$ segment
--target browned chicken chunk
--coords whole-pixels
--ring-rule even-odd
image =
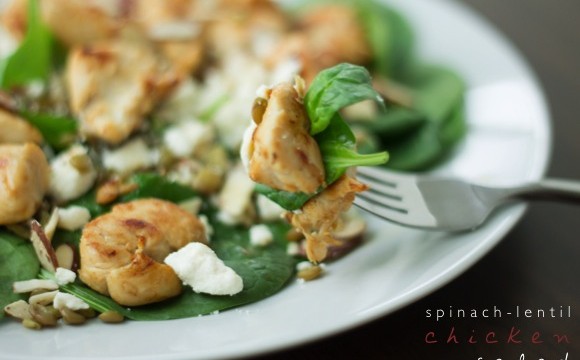
[[[5,143],[21,143],[32,142],[38,144],[42,142],[43,138],[39,131],[25,120],[14,114],[0,108],[0,144]]]
[[[181,282],[173,270],[163,262],[166,256],[191,242],[206,242],[205,231],[202,223],[194,216],[172,203],[156,199],[144,199],[114,206],[111,212],[96,218],[84,227],[79,248],[81,261],[79,272],[80,279],[95,290],[109,296],[121,305],[136,306],[161,301],[175,296],[181,293]]]
[[[300,96],[292,85],[288,83],[284,83],[275,87],[272,91],[262,118],[253,134],[250,157],[249,170],[250,177],[255,181],[269,186],[276,189],[294,192],[314,193],[324,184],[325,174],[321,154],[316,142],[309,132],[310,123]]]
[[[123,141],[142,124],[145,116],[154,106],[177,83],[173,73],[167,70],[163,63],[156,55],[150,43],[144,39],[140,41],[118,39],[99,42],[89,46],[75,48],[70,52],[67,67],[67,83],[71,108],[81,121],[81,132],[87,136],[100,139],[111,144],[117,144]]]
[[[289,58],[297,58],[302,64],[302,75],[308,84],[322,70],[342,62],[347,62],[357,64],[364,64],[370,61],[372,53],[363,28],[354,10],[350,7],[338,5],[329,5],[315,8],[308,12],[302,17],[298,31],[284,38],[270,56],[268,60],[271,65],[280,63]]]
[[[333,233],[340,220],[340,215],[350,208],[357,192],[361,192],[366,190],[367,186],[359,182],[348,175],[344,175],[318,195],[308,201],[303,207],[300,212],[295,213],[291,212],[287,213],[287,218],[293,226],[305,235],[306,239],[306,252],[309,260],[315,262],[320,262],[326,258],[328,247],[332,245],[337,245],[341,244],[334,239]]]
[[[37,210],[41,203],[49,185],[49,179],[50,169],[45,156],[41,149],[37,145],[30,143],[24,144],[8,144],[0,145],[0,225],[11,224],[29,219]]]

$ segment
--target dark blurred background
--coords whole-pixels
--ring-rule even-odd
[[[524,359],[560,360],[580,358],[580,236],[580,206],[543,203],[531,204],[523,220],[507,235],[503,241],[475,266],[451,283],[424,299],[388,316],[346,333],[299,347],[261,357],[260,359],[433,359]],[[548,172],[548,176],[580,179],[580,0],[461,0],[461,2],[479,12],[505,34],[527,59],[539,78],[549,102],[553,128],[553,151]],[[506,317],[483,319],[454,319],[435,322],[425,318],[426,309],[447,308],[493,308],[494,304],[500,308],[517,306],[535,308],[571,306],[572,319],[515,319]],[[427,332],[434,330],[445,340],[452,326],[463,339],[464,344],[447,344],[427,345],[424,339]],[[516,338],[524,341],[520,344],[505,344],[512,328],[521,331]],[[485,336],[488,331],[495,331],[499,344],[485,344]],[[568,335],[569,344],[558,344],[552,336],[556,333]],[[544,343],[532,344],[531,337],[538,331]],[[477,344],[464,343],[471,334],[476,336]]]

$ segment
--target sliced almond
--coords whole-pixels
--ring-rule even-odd
[[[37,256],[42,267],[47,270],[54,273],[58,265],[58,261],[54,250],[42,227],[38,221],[32,220],[30,224],[31,230],[31,235],[30,239],[32,243]]]
[[[58,292],[58,290],[53,290],[55,291],[50,291],[41,293],[34,295],[32,295],[29,299],[29,304],[34,305],[32,304],[46,305],[50,304],[53,302],[54,298]]]
[[[45,224],[43,228],[45,234],[48,241],[51,242],[59,222],[59,210],[56,206],[51,213],[50,217],[46,224]]]
[[[53,290],[58,290],[58,285],[55,281],[51,280],[31,279],[27,280],[14,282],[12,287],[14,293],[28,293],[38,289]]]

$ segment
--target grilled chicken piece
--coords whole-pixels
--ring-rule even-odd
[[[43,140],[41,133],[36,128],[20,117],[12,113],[0,108],[0,144],[7,143],[21,143],[32,142],[37,144],[41,144]]]
[[[122,23],[115,17],[120,9],[120,1],[114,0],[105,1],[101,0],[44,0],[39,2],[42,19],[60,41],[69,46],[86,44],[98,40],[114,36],[119,30]],[[1,22],[15,39],[23,39],[27,26],[27,0],[13,0],[2,13]],[[105,4],[110,5],[105,8]]]
[[[198,1],[184,0],[135,0],[129,10],[128,18],[143,27],[146,35],[156,43],[163,54],[172,65],[176,73],[181,77],[194,73],[200,67],[205,56],[205,48],[202,33],[202,25],[199,18],[205,16]]]
[[[220,0],[213,12],[212,19],[207,25],[207,30],[205,35],[210,51],[218,57],[250,52],[261,57],[270,52],[290,28],[290,21],[279,7],[269,0]]]
[[[273,89],[261,120],[253,134],[250,151],[249,174],[252,180],[269,186],[276,189],[294,192],[314,193],[324,184],[325,173],[320,150],[317,143],[309,133],[310,122],[300,96],[290,83],[282,83]]]
[[[318,195],[311,199],[303,206],[302,211],[297,213],[289,212],[286,215],[288,221],[296,228],[306,236],[306,251],[308,259],[313,262],[320,262],[326,258],[329,246],[342,244],[332,237],[335,229],[340,222],[340,216],[350,208],[357,192],[361,192],[366,190],[367,186],[359,182],[348,175],[343,175],[340,179],[335,182]]]
[[[145,116],[175,85],[177,81],[175,76],[156,55],[153,46],[146,40],[131,40],[118,39],[98,42],[88,46],[75,48],[70,52],[66,71],[68,91],[70,95],[70,105],[72,110],[81,120],[81,132],[86,136],[100,139],[111,144],[118,144],[124,140],[142,124]]]
[[[40,205],[49,185],[49,177],[50,169],[45,156],[41,149],[36,144],[30,143],[24,144],[0,144],[0,225],[11,224],[29,219],[36,211]]]
[[[118,34],[123,24],[118,17],[121,9],[120,1],[86,0],[40,0],[42,15],[43,19],[59,40],[69,46],[80,46],[93,43],[93,42],[114,37]]]
[[[298,27],[300,30],[284,38],[267,59],[270,66],[274,66],[291,58],[297,58],[302,64],[302,75],[308,84],[322,70],[343,62],[358,64],[364,64],[370,61],[373,56],[363,28],[355,12],[351,7],[338,5],[328,5],[312,9],[303,16]]]
[[[80,279],[89,286],[102,294],[109,295],[118,303],[129,306],[136,306],[161,301],[181,293],[181,282],[173,270],[163,262],[166,256],[191,242],[206,242],[205,231],[202,223],[194,216],[172,203],[156,199],[143,199],[115,206],[110,213],[97,217],[84,227],[79,248],[81,263],[79,271]]]

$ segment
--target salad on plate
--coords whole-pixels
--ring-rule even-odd
[[[132,320],[165,320],[211,314],[263,299],[283,289],[292,279],[313,280],[324,274],[325,262],[337,260],[364,242],[365,218],[350,209],[356,193],[368,188],[356,179],[356,166],[384,166],[407,171],[425,170],[443,159],[464,133],[463,81],[449,69],[424,63],[414,55],[414,33],[402,16],[378,1],[313,1],[283,4],[266,0],[181,0],[149,1],[13,0],[3,5],[0,21],[0,305],[6,314],[33,329],[66,323],[79,324],[97,315],[105,322]]]

